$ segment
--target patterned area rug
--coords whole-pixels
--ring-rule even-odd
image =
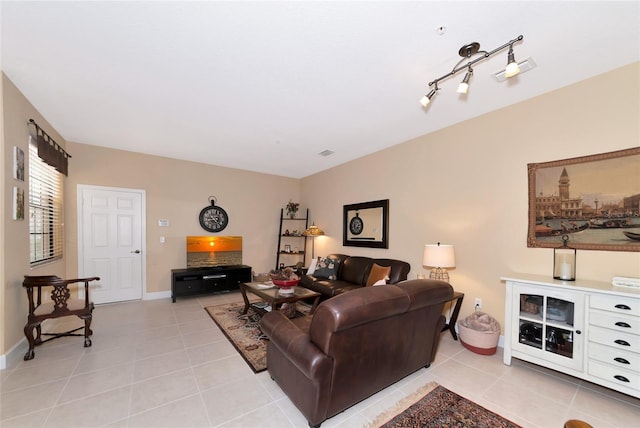
[[[256,374],[267,369],[266,360],[266,348],[268,341],[267,337],[263,334],[259,326],[261,315],[251,306],[246,314],[241,314],[244,308],[244,303],[233,303],[208,307],[204,308],[237,350],[253,370]],[[309,311],[309,307],[298,302],[296,305],[297,311],[295,316],[303,316]]]
[[[416,427],[435,428],[521,428],[521,427],[473,402],[433,382],[415,394],[406,398],[399,403],[397,407],[378,416],[369,427],[384,428]]]

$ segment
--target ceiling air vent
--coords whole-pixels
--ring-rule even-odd
[[[326,149],[328,150],[324,150],[319,153],[317,153],[321,156],[322,156],[326,157],[331,155],[335,153],[334,152],[330,150]]]

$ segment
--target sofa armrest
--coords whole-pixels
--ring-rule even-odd
[[[318,379],[329,376],[331,368],[331,359],[319,350],[320,349],[311,342],[308,335],[297,327],[294,323],[281,313],[276,311],[273,311],[264,315],[260,321],[260,325],[264,334],[267,335],[272,345],[277,347],[308,379]]]

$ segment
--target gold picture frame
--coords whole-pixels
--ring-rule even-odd
[[[528,198],[529,202],[527,247],[555,248],[562,245],[562,235],[568,235],[570,247],[587,250],[630,251],[640,252],[640,147],[618,151],[554,161],[528,164]]]

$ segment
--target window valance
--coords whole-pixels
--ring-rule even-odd
[[[28,122],[36,128],[36,137],[38,152],[38,156],[46,163],[54,168],[58,171],[68,177],[68,159],[72,157],[60,146],[31,118]]]

